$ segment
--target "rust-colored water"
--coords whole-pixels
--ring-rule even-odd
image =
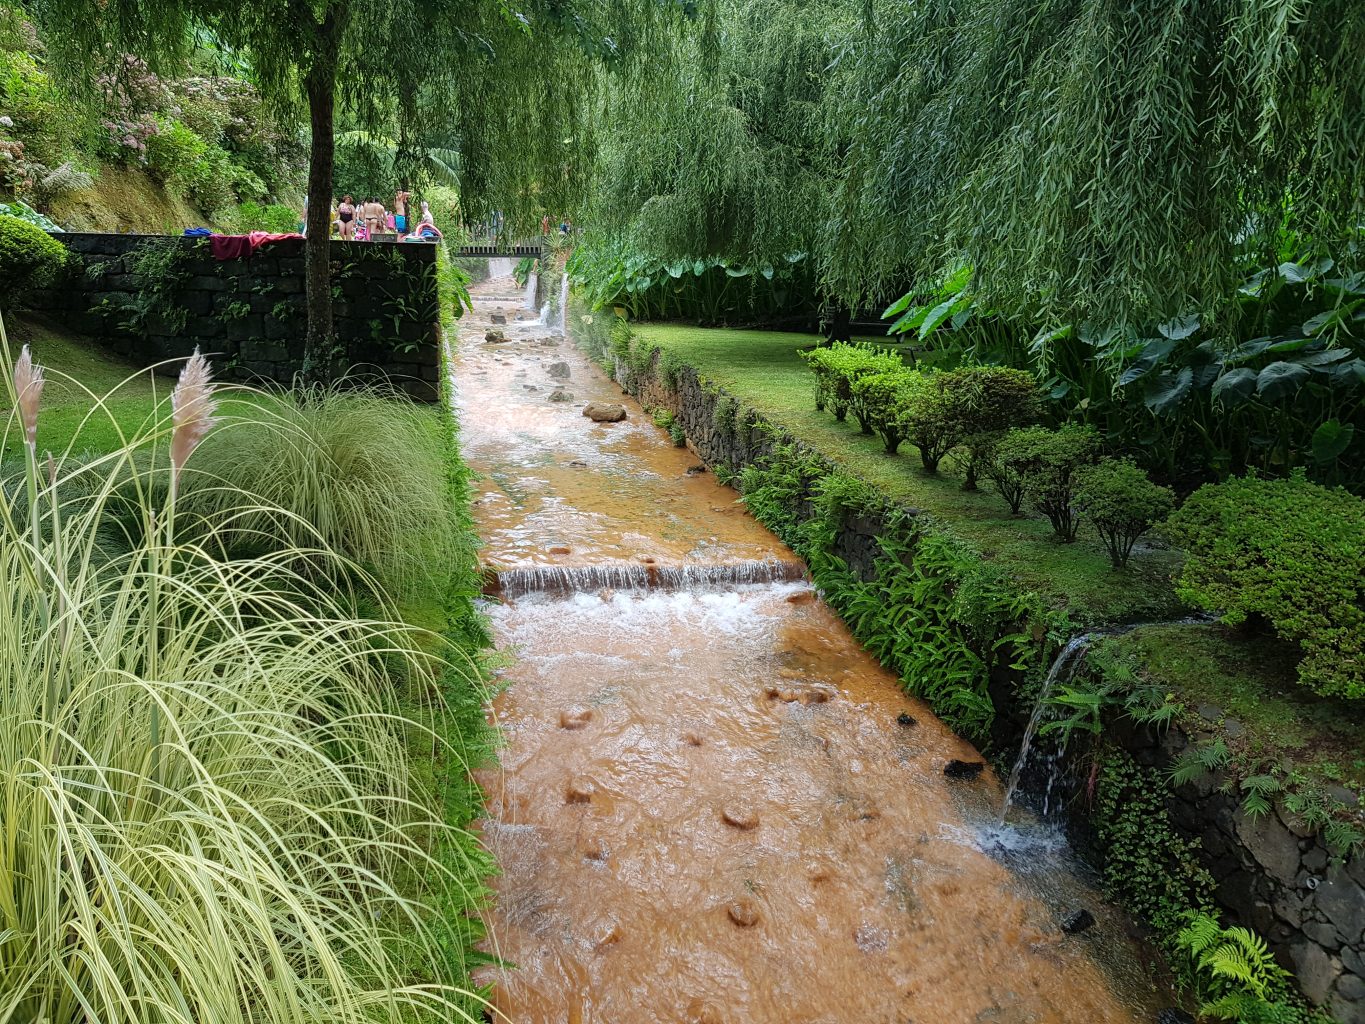
[[[1047,831],[996,827],[1002,788],[989,772],[976,782],[951,782],[941,774],[947,759],[978,757],[872,661],[804,582],[694,589],[528,595],[491,609],[498,641],[514,656],[494,712],[506,738],[501,769],[483,776],[490,803],[485,835],[501,866],[488,946],[510,966],[489,970],[498,1008],[516,1024],[928,1022],[1133,1022],[1150,1018],[1151,987],[1119,920],[1070,869],[1060,842]],[[484,475],[477,511],[487,561],[509,566],[786,560],[793,557],[708,475],[687,473],[695,462],[566,344],[540,346],[544,330],[509,326],[509,344],[483,344],[487,313],[519,305],[513,282],[482,285],[481,314],[464,325],[456,378],[466,458]],[[579,411],[583,400],[624,401],[631,417],[624,423],[594,426]],[[550,363],[568,362],[574,402],[551,403]],[[1062,934],[1060,916],[1084,905],[1100,923],[1079,937]]]

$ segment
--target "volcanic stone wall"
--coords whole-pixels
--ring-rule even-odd
[[[1225,778],[1215,771],[1176,788],[1168,809],[1175,825],[1187,838],[1200,840],[1202,862],[1217,882],[1216,898],[1234,921],[1250,926],[1265,937],[1284,966],[1294,971],[1304,995],[1343,1024],[1365,1024],[1365,856],[1344,863],[1332,856],[1321,840],[1281,807],[1255,818],[1243,810],[1239,793],[1227,791]],[[684,428],[689,444],[710,467],[724,465],[736,474],[780,444],[801,444],[781,431],[756,427],[758,415],[715,386],[705,386],[692,366],[676,367],[667,383],[661,377],[658,354],[639,372],[617,359],[615,378],[644,405],[669,409]],[[1189,745],[1214,737],[1223,717],[1220,708],[1200,708],[1200,715],[1210,723],[1208,734],[1175,728],[1158,733],[1123,720],[1112,724],[1107,733],[1141,764],[1167,771]],[[860,578],[870,579],[881,550],[876,540],[888,528],[877,514],[845,518],[835,541],[835,550]],[[999,670],[993,672],[990,690],[998,712],[992,741],[1006,750],[1017,748],[1032,708],[1019,705],[1016,686]],[[1094,843],[1086,819],[1078,815],[1070,824],[1082,846]],[[807,503],[793,510],[798,521],[812,517],[814,511]],[[1343,788],[1333,796],[1353,804],[1355,796]]]
[[[187,357],[197,347],[210,356],[216,375],[222,379],[290,384],[302,368],[306,316],[303,240],[290,238],[263,246],[247,259],[215,260],[206,238],[77,233],[55,234],[73,256],[63,276],[50,288],[26,295],[27,306],[143,365]],[[331,242],[336,348],[329,355],[336,373],[358,381],[385,379],[420,401],[437,401],[440,360],[439,305],[434,244]]]

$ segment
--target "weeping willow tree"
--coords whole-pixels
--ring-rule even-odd
[[[305,104],[311,125],[307,262],[308,328],[304,376],[323,378],[332,362],[332,300],[327,241],[338,106],[351,129],[392,134],[396,147],[394,163],[400,177],[419,172],[432,146],[452,149],[467,209],[501,208],[510,224],[531,223],[543,208],[568,209],[580,196],[594,137],[586,118],[601,63],[628,68],[642,59],[651,38],[698,13],[695,0],[529,0],[515,8],[500,0],[35,0],[35,9],[61,56],[88,77],[112,49],[138,53],[154,67],[176,66],[184,62],[198,28],[208,28],[222,44],[243,54],[262,93],[281,105]]]
[[[946,266],[965,261],[974,268],[973,288],[981,302],[1005,314],[1043,321],[1128,323],[1197,311],[1213,316],[1239,282],[1248,257],[1275,263],[1278,249],[1327,250],[1341,262],[1360,259],[1350,242],[1365,212],[1365,7],[1356,0],[1050,0],[1027,4],[1012,0],[872,0],[866,20],[845,41],[844,58],[855,67],[825,111],[831,125],[851,140],[820,254],[828,284],[851,299],[903,290],[907,283],[932,281]]]
[[[814,249],[832,192],[832,159],[838,149],[823,125],[822,110],[834,46],[854,28],[857,6],[853,0],[720,0],[702,31],[675,36],[669,48],[620,87],[606,92],[598,116],[603,135],[592,210],[593,245],[660,263],[712,261],[753,268],[787,267]]]

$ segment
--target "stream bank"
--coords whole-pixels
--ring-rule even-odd
[[[476,286],[474,314],[463,321],[455,374],[464,455],[480,476],[474,510],[491,585],[504,599],[488,608],[496,639],[510,659],[493,713],[506,739],[500,770],[480,777],[490,801],[484,835],[501,868],[487,950],[511,966],[486,971],[498,1008],[520,1024],[556,1021],[942,1021],[1138,1022],[1150,1020],[1168,998],[1152,981],[1151,951],[1131,941],[1126,917],[1103,903],[1055,830],[1028,820],[1001,828],[1002,786],[990,769],[944,774],[954,761],[979,766],[981,757],[869,656],[798,571],[792,550],[757,523],[719,482],[525,305],[516,282],[497,276]],[[588,404],[620,404],[624,420],[596,423],[583,415]],[[1062,922],[1083,907],[1098,923],[1081,934],[1066,934]]]
[[[570,316],[577,342],[646,406],[667,410],[695,452],[724,479],[741,485],[749,508],[803,554],[822,589],[859,639],[914,692],[926,695],[955,728],[1007,757],[1017,750],[1050,658],[1072,634],[1051,604],[974,547],[953,537],[952,523],[887,496],[788,431],[770,411],[760,414],[744,397],[706,380],[707,367],[611,324],[612,317]],[[1365,858],[1357,855],[1342,865],[1317,829],[1307,827],[1278,800],[1270,813],[1249,813],[1235,777],[1216,768],[1198,775],[1152,805],[1184,842],[1199,841],[1197,853],[1219,903],[1234,919],[1263,933],[1310,1000],[1349,1024],[1365,1020]],[[1131,726],[1106,729],[1106,738],[1143,768],[1149,787],[1166,791],[1165,775],[1184,753],[1233,734],[1220,707],[1200,706],[1203,723],[1162,731]],[[1082,844],[1096,848],[1096,830],[1089,814],[1070,816]],[[881,613],[913,594],[918,613],[908,622]],[[1109,621],[1103,615],[1071,603],[1065,609],[1090,623]],[[944,687],[930,669],[948,666],[961,682]],[[1071,782],[1070,797],[1086,786],[1085,772]],[[1171,618],[1157,601],[1149,618]],[[760,365],[758,357],[746,357],[746,373]],[[1144,579],[1137,591],[1160,593]]]

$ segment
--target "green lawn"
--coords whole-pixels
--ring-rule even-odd
[[[1043,595],[1056,607],[1065,608],[1078,623],[1126,622],[1168,618],[1181,614],[1170,581],[1180,562],[1176,553],[1158,549],[1137,554],[1126,571],[1114,571],[1100,542],[1083,527],[1079,541],[1067,546],[1056,541],[1048,523],[1040,518],[1014,518],[1003,500],[990,489],[964,493],[961,476],[949,459],[937,478],[923,473],[913,446],[904,444],[900,456],[888,456],[877,437],[862,435],[852,416],[843,424],[813,406],[813,376],[796,353],[816,342],[808,335],[640,324],[632,326],[642,338],[674,353],[699,372],[854,475],[935,518],[956,535],[975,544],[987,559],[995,560],[1024,586]]]
[[[861,435],[853,417],[841,424],[813,407],[813,376],[797,354],[817,341],[813,336],[634,323],[634,333],[665,350],[843,468],[890,495],[933,516],[946,530],[972,543],[1025,587],[1045,595],[1055,606],[1066,609],[1077,625],[1170,620],[1186,614],[1173,593],[1172,578],[1181,564],[1178,552],[1158,549],[1136,554],[1128,570],[1114,571],[1103,548],[1084,526],[1076,544],[1058,544],[1045,519],[1011,517],[1003,500],[991,491],[963,492],[960,473],[950,462],[938,478],[924,474],[913,446],[905,444],[901,456],[887,456],[878,438]],[[1289,763],[1319,784],[1336,782],[1365,789],[1365,727],[1357,710],[1343,702],[1318,699],[1296,682],[1297,651],[1272,637],[1241,638],[1218,625],[1160,624],[1142,627],[1110,642],[1132,658],[1137,671],[1178,695],[1189,725],[1223,728],[1238,775],[1263,771],[1268,764]],[[1203,714],[1215,708],[1220,712],[1211,723]]]
[[[175,382],[174,375],[156,374],[134,365],[88,339],[75,336],[43,319],[5,318],[12,355],[16,358],[23,343],[30,345],[34,361],[44,368],[46,381],[39,416],[38,448],[56,454],[108,453],[122,447],[125,440],[146,432],[161,424],[164,430],[170,413],[169,398]],[[247,415],[263,401],[259,392],[227,386],[219,388],[220,412],[224,415]],[[5,424],[0,462],[17,457],[22,453],[19,433],[8,406],[7,391],[0,388],[0,421]]]

